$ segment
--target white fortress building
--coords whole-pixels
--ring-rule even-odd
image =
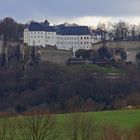
[[[95,35],[92,34],[91,29],[87,26],[70,25],[62,24],[64,25],[53,26],[49,26],[49,24],[47,20],[43,23],[31,22],[29,25],[28,24],[24,30],[24,43],[28,44],[30,46],[38,46],[47,47],[48,45],[51,46],[56,46],[58,49],[63,50],[72,50],[74,54],[74,52],[79,49],[84,49],[88,50],[92,48],[92,44],[97,43],[98,41]]]

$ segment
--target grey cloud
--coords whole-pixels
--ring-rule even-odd
[[[20,20],[32,18],[36,17],[36,18],[40,16],[41,17],[45,16],[46,17],[55,17],[70,18],[86,16],[108,16],[115,17],[136,16],[140,16],[140,0],[1,0],[0,11],[0,15],[1,17],[6,16],[10,16],[15,17]]]

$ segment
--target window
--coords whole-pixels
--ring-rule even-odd
[[[81,39],[83,39],[82,36]]]

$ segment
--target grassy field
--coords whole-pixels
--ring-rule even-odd
[[[97,138],[95,139],[100,140],[101,126],[105,123],[110,123],[114,125],[123,130],[125,130],[125,129],[129,131],[130,131],[139,124],[140,126],[140,110],[120,110],[118,111],[108,111],[96,112],[80,113],[81,114],[87,117],[88,118],[94,118],[95,123],[96,121],[97,127],[97,132],[96,134]],[[69,120],[72,121],[69,118],[69,116],[72,114],[59,114],[61,115],[57,115],[57,123],[59,131],[61,136],[66,133],[66,128],[64,127],[63,129],[63,123],[65,126],[65,120]],[[61,139],[66,139],[62,137],[61,137]]]
[[[66,72],[72,73],[72,72],[87,71],[93,73],[110,74],[109,73],[119,74],[123,72],[122,71],[118,69],[110,67],[102,67],[97,65],[91,64],[86,64],[84,65],[73,65],[65,66],[63,67]]]
[[[119,75],[120,72],[121,71],[115,68],[109,67],[103,67],[96,65],[92,65],[86,64],[88,65],[83,65],[82,68],[86,69],[92,72],[93,71],[94,71],[105,74],[112,73],[118,73]]]
[[[140,124],[140,110],[122,110],[118,111],[108,111],[96,112],[80,113],[86,115],[88,117],[94,118],[95,120],[99,125],[104,123],[104,122],[108,121],[112,123],[117,125],[122,128],[126,128],[130,129],[134,127],[135,125]],[[66,114],[64,115],[57,115],[57,119],[60,124],[64,122],[65,118],[71,114]]]
[[[100,140],[101,129],[100,127],[103,123],[107,122],[115,124],[120,128],[125,129],[125,128],[130,130],[134,127],[140,123],[140,110],[123,110],[119,111],[108,111],[96,112],[80,113],[81,116],[85,116],[88,118],[94,118],[94,120],[97,124],[98,128],[96,129],[98,129],[95,134],[96,138],[97,136],[96,140]],[[9,135],[9,134],[11,135],[14,131],[12,130],[16,130],[16,135],[14,139],[6,139],[9,140],[23,140],[23,136],[21,132],[21,128],[20,125],[17,125],[18,121],[21,120],[23,121],[21,122],[25,125],[24,130],[26,130],[26,128],[28,133],[28,130],[25,121],[28,118],[26,117],[20,116],[18,117],[14,117],[10,118],[10,122],[7,122],[7,119],[2,118],[1,120],[0,118],[0,135],[4,134],[2,133],[4,132],[2,131],[7,129],[2,129],[6,127],[4,126],[1,130],[1,125],[5,120],[7,123],[7,128],[11,128],[7,130],[9,131],[9,132],[5,134]],[[57,140],[66,140],[68,129],[70,129],[69,125],[68,124],[66,127],[65,120],[69,121],[67,122],[72,121],[68,118],[73,114],[59,114],[57,115],[56,116],[56,126],[57,134],[59,135],[59,139]],[[29,125],[30,121],[28,124]],[[12,122],[12,126],[11,124]],[[1,136],[0,138],[1,140]]]

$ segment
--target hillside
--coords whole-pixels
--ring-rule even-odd
[[[35,108],[44,108],[48,110],[53,113],[73,112],[78,111],[88,111],[118,109],[126,107],[130,105],[136,106],[139,105],[140,97],[139,92],[140,88],[139,81],[139,69],[131,68],[129,71],[129,67],[125,69],[118,69],[107,67],[101,67],[94,65],[75,65],[65,66],[46,62],[35,65],[28,66],[26,70],[22,69],[22,65],[16,64],[12,67],[8,69],[0,69],[0,107],[1,111],[8,111],[17,113],[21,113],[29,110]]]

